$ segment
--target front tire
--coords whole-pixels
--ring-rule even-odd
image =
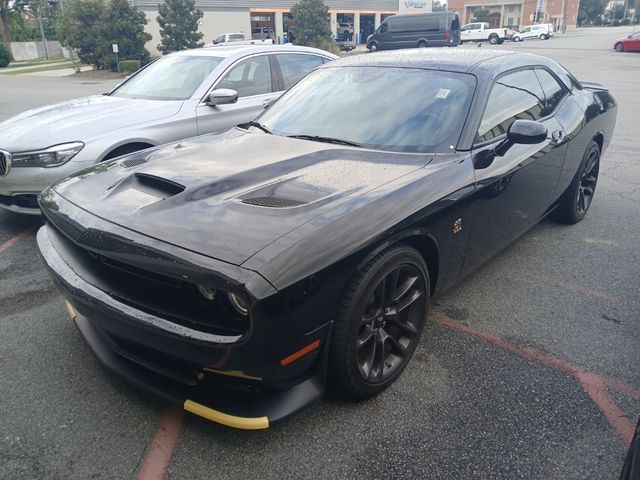
[[[379,393],[392,384],[400,375],[408,363],[418,344],[427,316],[430,294],[430,285],[428,271],[423,258],[415,249],[405,245],[396,245],[377,255],[355,274],[343,293],[332,332],[329,359],[329,382],[333,389],[346,396],[356,399],[366,398]]]
[[[420,41],[417,46],[419,47],[417,48],[427,48],[427,43],[424,41]]]
[[[516,42],[520,42],[521,40],[521,38],[517,36],[512,39]]]
[[[586,150],[584,154],[578,170],[571,183],[563,195],[557,210],[556,218],[563,223],[574,224],[582,220],[585,216],[592,202],[596,189],[599,171],[600,157],[600,146],[593,140]]]
[[[371,51],[369,52],[374,52],[378,51],[378,47],[376,43],[374,42],[375,43],[371,43],[368,48]]]
[[[624,50],[624,45],[621,43],[617,43],[614,48],[616,52],[623,52]]]

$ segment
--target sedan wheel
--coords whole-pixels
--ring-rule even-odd
[[[557,215],[558,219],[566,223],[576,223],[582,220],[586,214],[593,200],[597,184],[599,171],[600,151],[599,145],[593,141],[586,150],[578,171],[569,187],[563,196],[557,211]]]
[[[618,52],[623,52],[624,50],[624,45],[621,43],[617,43],[615,46],[615,50]]]
[[[419,341],[426,319],[429,296],[429,278],[424,260],[416,250],[407,246],[395,246],[378,255],[358,272],[345,291],[334,326],[331,341],[329,378],[333,387],[340,392],[353,398],[365,398],[376,394],[388,387],[397,379],[408,363]]]

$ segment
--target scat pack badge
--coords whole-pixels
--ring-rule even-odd
[[[462,219],[460,218],[456,219],[453,226],[453,233],[456,234],[460,233],[462,230]]]

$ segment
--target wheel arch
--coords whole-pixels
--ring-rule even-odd
[[[592,139],[594,141],[597,143],[600,149],[601,154],[603,153],[604,143],[604,134],[601,132],[597,132]]]
[[[361,259],[357,267],[358,270],[362,268],[374,257],[384,250],[398,243],[404,243],[416,249],[423,258],[427,266],[429,276],[431,296],[436,291],[440,265],[440,248],[438,243],[434,236],[425,228],[413,228],[396,233],[379,243],[366,254]]]
[[[128,140],[111,146],[102,157],[99,161],[102,161],[110,159],[136,151],[156,146],[156,144],[148,140],[144,139],[138,140]]]

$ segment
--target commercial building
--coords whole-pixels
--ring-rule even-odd
[[[273,32],[274,42],[283,42],[292,19],[289,13],[296,0],[196,0],[196,7],[204,12],[199,29],[204,35],[204,43],[211,43],[219,34],[240,32],[249,37],[252,31]],[[354,40],[364,42],[385,17],[393,14],[429,12],[432,7],[432,0],[325,0],[325,4],[328,6],[331,26],[334,35],[350,30]],[[146,29],[153,37],[147,44],[147,49],[152,52],[157,52],[157,46],[160,42],[159,27],[156,18],[158,14],[158,0],[133,0],[133,4],[146,15],[148,22]]]
[[[489,22],[493,28],[506,26],[513,27],[521,27],[537,23],[552,23],[557,31],[562,31],[565,25],[568,29],[575,28],[580,4],[580,0],[448,0],[448,10],[455,10],[460,13],[462,25],[477,21],[473,11],[480,9],[489,9]]]

